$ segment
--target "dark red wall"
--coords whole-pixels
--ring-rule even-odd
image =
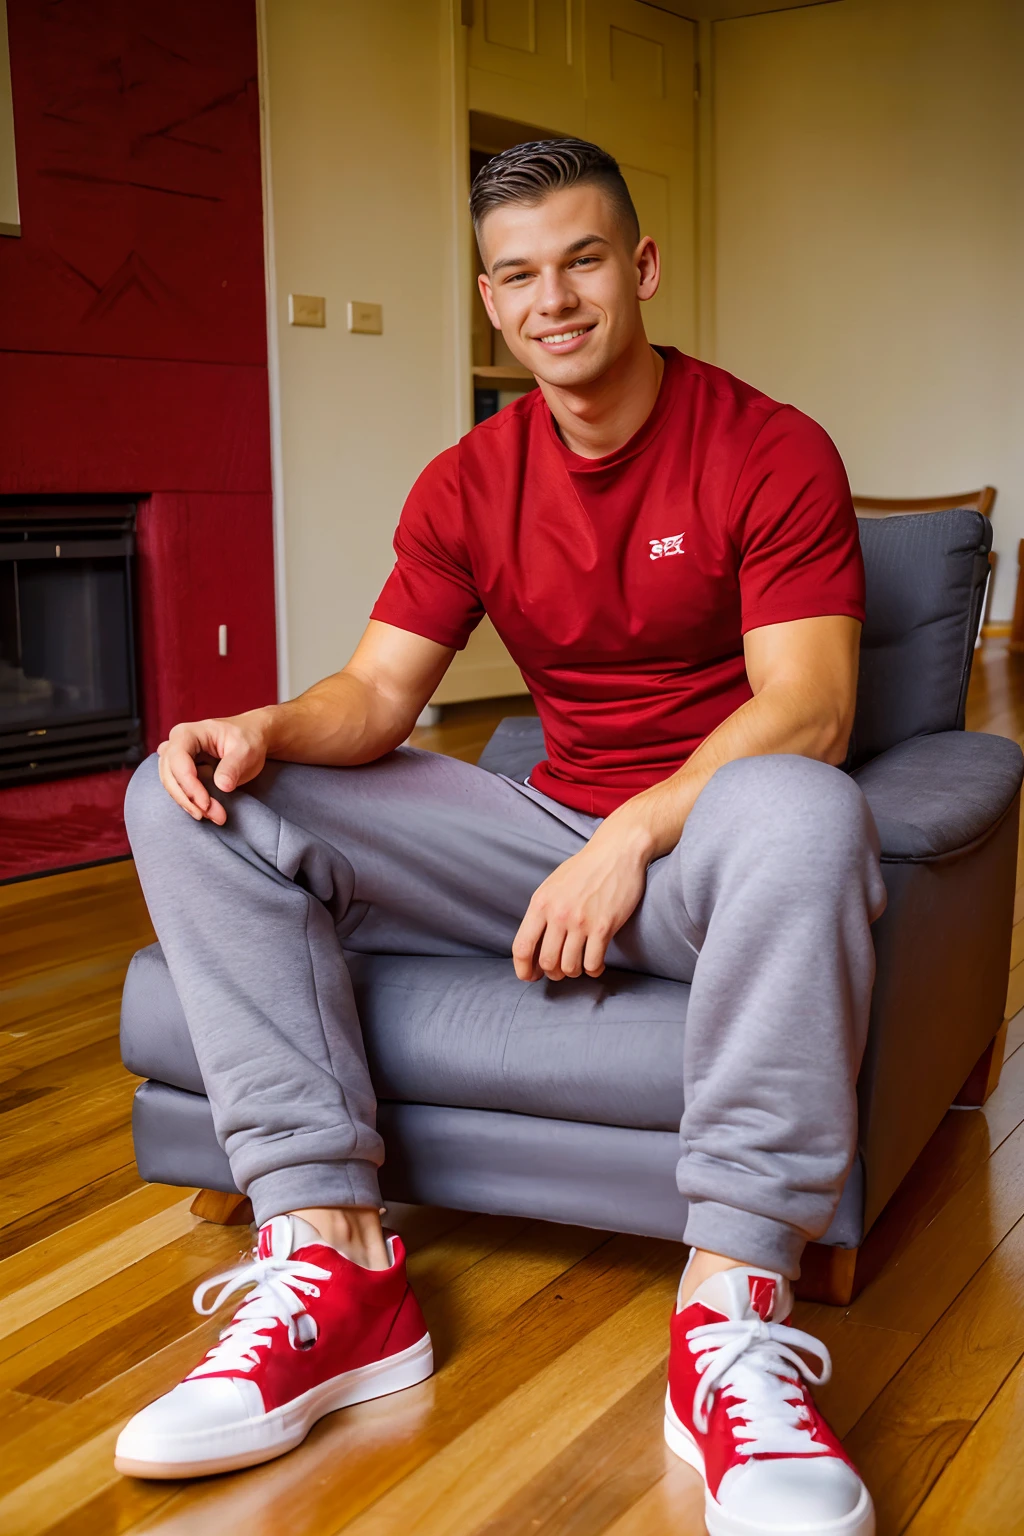
[[[133,493],[140,497],[138,529],[141,672],[147,742],[154,747],[176,720],[244,709],[276,697],[268,391],[255,8],[253,0],[7,0],[22,229],[22,239],[0,239],[0,494]],[[127,773],[115,772],[0,791],[0,878],[66,866],[127,851],[120,811]],[[229,655],[219,658],[216,637],[220,623],[229,625]]]

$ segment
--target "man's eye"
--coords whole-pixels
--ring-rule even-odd
[[[592,256],[585,256],[576,259],[571,265],[576,265],[586,263],[593,263],[597,261],[597,258]]]

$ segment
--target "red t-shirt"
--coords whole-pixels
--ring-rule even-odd
[[[543,723],[547,759],[531,770],[531,784],[565,805],[600,816],[674,772],[709,733],[750,697],[741,636],[756,627],[825,614],[864,618],[864,581],[857,526],[842,460],[825,431],[793,407],[775,402],[726,372],[662,347],[666,365],[654,409],[633,438],[599,460],[577,456],[563,444],[540,389],[533,391],[480,425],[430,463],[410,491],[394,538],[397,561],[371,617],[460,649],[485,611],[524,675]]]

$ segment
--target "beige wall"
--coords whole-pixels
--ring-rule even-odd
[[[999,488],[993,523],[1001,561],[991,616],[1007,618],[1012,610],[1017,541],[1024,533],[1024,10],[1020,0],[842,0],[818,7],[721,23],[714,26],[715,361],[817,417],[836,438],[857,491],[913,495],[965,490],[989,481]]]
[[[450,0],[265,0],[261,19],[273,342],[278,348],[277,453],[278,566],[283,696],[294,693],[347,661],[392,561],[391,538],[404,497],[420,469],[468,426],[466,313],[454,208],[466,193],[456,171],[468,158],[458,133]],[[286,321],[289,291],[326,297],[326,329],[290,327]],[[346,302],[349,298],[383,304],[383,336],[355,335],[346,330]]]

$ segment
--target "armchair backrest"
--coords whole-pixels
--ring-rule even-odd
[[[973,509],[960,509],[858,519],[866,574],[867,610],[862,639],[860,676],[850,764],[855,766],[908,738],[963,728],[967,689],[988,579],[992,529],[989,519]]]

